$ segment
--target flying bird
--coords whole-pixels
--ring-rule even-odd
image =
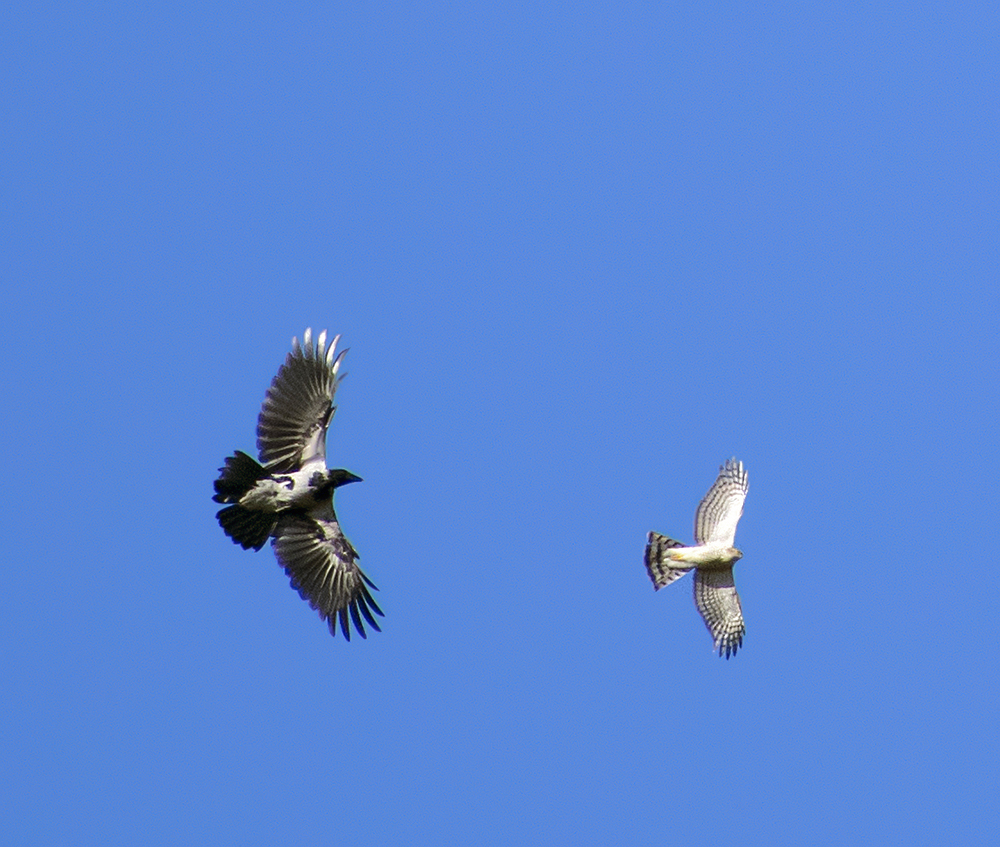
[[[648,533],[645,555],[645,564],[656,591],[694,569],[694,597],[696,606],[708,628],[720,657],[734,655],[742,644],[745,628],[740,602],[733,580],[733,566],[742,556],[742,552],[734,547],[734,536],[748,490],[748,476],[742,463],[733,458],[723,465],[716,480],[697,508],[694,531],[696,545],[688,547],[669,537],[653,532]]]
[[[261,550],[269,537],[277,559],[293,586],[327,624],[334,636],[338,619],[344,638],[351,640],[350,618],[361,637],[367,638],[362,618],[375,630],[382,631],[371,613],[384,616],[368,589],[378,589],[356,564],[359,555],[342,532],[333,505],[334,489],[361,479],[344,469],[328,469],[326,458],[326,434],[337,407],[332,402],[342,375],[339,371],[346,349],[334,356],[339,335],[327,346],[325,329],[313,343],[311,328],[305,330],[302,345],[293,337],[292,349],[267,391],[258,419],[257,432],[258,462],[241,450],[227,458],[214,485],[216,502],[227,504],[216,516],[226,534],[245,549]]]

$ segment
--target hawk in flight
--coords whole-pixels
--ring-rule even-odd
[[[669,537],[653,532],[649,532],[645,554],[645,564],[656,591],[694,569],[694,595],[695,603],[708,628],[720,657],[734,655],[742,644],[745,628],[739,597],[734,586],[733,566],[743,554],[733,546],[735,533],[748,489],[748,476],[742,464],[733,457],[722,466],[718,477],[697,508],[694,532],[696,545],[688,547]]]
[[[329,469],[326,460],[326,432],[336,410],[333,399],[342,374],[338,374],[346,349],[334,357],[339,335],[327,346],[325,329],[313,343],[311,329],[306,329],[301,347],[294,337],[291,350],[266,394],[258,420],[257,441],[260,463],[241,451],[227,458],[214,485],[216,502],[227,504],[216,516],[226,534],[245,549],[261,550],[269,537],[276,556],[295,589],[328,624],[331,634],[336,634],[337,619],[347,641],[352,637],[348,615],[361,637],[367,637],[361,616],[377,631],[381,631],[372,613],[384,615],[368,589],[378,590],[357,565],[358,554],[342,532],[333,505],[334,489],[361,479],[344,469]]]

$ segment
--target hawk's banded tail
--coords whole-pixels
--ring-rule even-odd
[[[644,562],[655,589],[658,590],[679,578],[689,571],[691,567],[676,567],[676,560],[670,559],[669,550],[673,548],[686,546],[680,542],[666,536],[653,532],[648,532]]]

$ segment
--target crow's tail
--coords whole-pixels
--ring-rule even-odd
[[[250,510],[238,505],[231,505],[217,512],[217,518],[225,533],[237,544],[241,545],[245,549],[261,550],[274,530],[277,523],[277,514],[273,513]]]
[[[225,533],[236,543],[247,549],[261,550],[278,522],[276,514],[247,509],[239,505],[231,505],[217,512],[217,518]],[[213,498],[216,502],[235,504],[262,479],[268,472],[255,460],[241,451],[237,451],[234,456],[226,458],[224,467],[220,469],[220,475],[214,484],[216,493]]]
[[[236,451],[234,456],[226,458],[224,467],[219,469],[221,474],[214,484],[216,493],[213,498],[218,503],[236,503],[261,479],[267,475],[267,471],[251,457],[241,451]]]

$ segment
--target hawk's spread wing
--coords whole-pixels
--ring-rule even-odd
[[[748,477],[742,463],[732,457],[721,467],[718,478],[700,503],[696,512],[694,532],[696,545],[714,545],[733,546],[735,533],[748,489]]]
[[[727,659],[736,653],[742,642],[745,631],[745,627],[738,595],[734,585],[732,568],[726,569],[696,569],[694,581],[694,597],[696,605],[710,632],[720,656],[725,655]]]
[[[357,554],[341,530],[331,506],[325,505],[308,515],[300,512],[281,514],[272,542],[276,557],[290,578],[292,587],[327,621],[331,634],[335,634],[338,616],[341,630],[348,642],[351,638],[348,611],[359,634],[366,637],[361,615],[376,631],[381,631],[372,614],[384,615],[367,588],[378,590],[356,564]]]
[[[326,457],[326,431],[336,409],[332,401],[341,376],[337,374],[346,349],[334,358],[336,344],[341,336],[335,336],[327,349],[325,330],[321,333],[313,346],[311,329],[306,329],[301,348],[297,338],[293,339],[293,347],[268,390],[258,419],[257,440],[260,461],[273,473],[297,470],[310,459]]]

